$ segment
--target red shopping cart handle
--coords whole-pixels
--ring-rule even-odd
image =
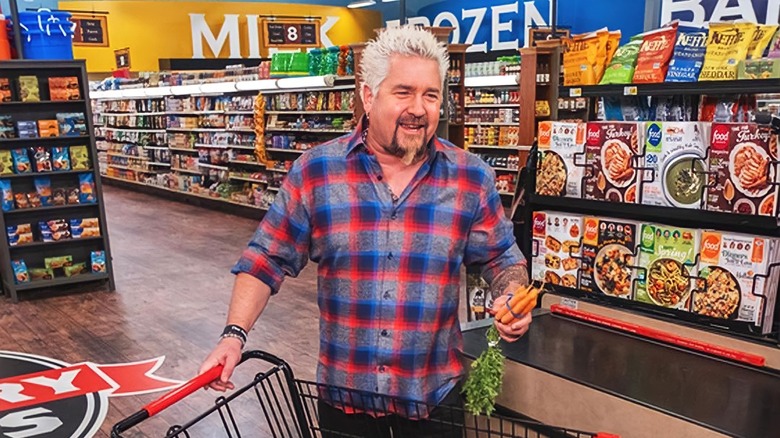
[[[172,390],[148,404],[140,410],[115,425],[112,431],[112,437],[117,437],[123,432],[145,420],[155,415],[219,378],[223,369],[223,365],[218,365],[213,368],[195,377],[177,388]]]

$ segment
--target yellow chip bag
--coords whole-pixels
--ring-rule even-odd
[[[603,29],[596,31],[598,48],[597,55],[594,65],[595,82],[592,84],[597,84],[601,79],[606,68],[608,59],[609,32],[607,28],[603,28]]]
[[[746,59],[748,49],[756,30],[756,25],[752,23],[737,23],[724,22],[720,23],[710,23],[706,52],[702,69],[699,76],[699,81],[736,80],[739,62]]]
[[[597,83],[594,67],[598,58],[599,46],[599,36],[595,33],[578,35],[563,40],[566,50],[563,56],[564,82],[564,86],[593,85]]]
[[[755,32],[748,49],[747,59],[759,59],[763,57],[763,54],[769,44],[773,38],[778,28],[778,25],[757,25]]]

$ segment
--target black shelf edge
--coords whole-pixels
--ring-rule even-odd
[[[72,204],[51,206],[39,207],[35,208],[17,209],[2,212],[5,214],[10,215],[30,213],[34,214],[40,212],[52,211],[61,210],[82,208],[91,207],[96,207],[100,204],[96,203],[81,203],[79,204]]]
[[[534,194],[530,196],[528,207],[535,211],[550,210],[577,214],[619,218],[629,220],[655,222],[675,226],[703,229],[709,229],[774,237],[780,237],[780,227],[776,218],[767,216],[744,215],[695,209],[687,209],[639,204],[628,204],[563,197],[543,196]]]
[[[46,137],[24,138],[2,139],[0,141],[0,146],[4,145],[20,143],[33,142],[38,143],[47,142],[88,141],[90,140],[90,136],[58,136],[54,137]]]
[[[78,238],[74,239],[72,238],[51,242],[35,242],[27,244],[12,246],[8,246],[11,251],[26,249],[32,249],[44,247],[55,246],[61,246],[69,244],[76,244],[82,242],[88,242],[101,241],[105,238],[102,236],[92,237]]]
[[[0,111],[2,111],[2,108],[12,106],[10,107],[21,106],[47,106],[63,104],[73,105],[74,104],[78,104],[85,105],[85,100],[81,100],[66,100],[48,101],[26,102],[12,101],[14,102],[0,102]]]
[[[651,84],[620,84],[577,86],[563,86],[559,88],[559,97],[589,97],[622,96],[626,95],[626,87],[636,87],[636,95],[690,95],[713,94],[750,94],[767,93],[773,90],[780,89],[780,79],[756,79],[751,80],[706,81],[698,82],[667,82]],[[578,89],[582,92],[579,96],[571,96],[569,90]]]
[[[57,278],[50,280],[45,280],[33,281],[29,283],[16,284],[15,288],[19,291],[45,288],[73,284],[105,280],[109,279],[108,273],[87,273],[71,277]]]
[[[31,172],[19,174],[10,174],[0,175],[0,178],[20,178],[29,177],[46,176],[65,175],[74,174],[91,173],[94,171],[91,169],[87,169],[83,170],[58,171],[46,172]]]

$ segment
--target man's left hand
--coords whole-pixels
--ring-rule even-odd
[[[504,324],[497,320],[494,322],[501,338],[508,342],[515,342],[528,331],[532,320],[531,312],[530,312],[521,318],[512,322],[509,324]],[[510,298],[506,293],[495,300],[494,301],[492,309],[494,314],[502,308],[506,306],[506,301]],[[513,290],[517,289],[516,285],[510,285],[510,289],[514,286]]]

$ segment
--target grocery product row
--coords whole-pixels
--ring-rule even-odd
[[[289,93],[277,93],[265,95],[265,111],[304,111],[308,112],[323,111],[343,111],[351,113],[354,111],[355,99],[355,90],[337,90],[335,91],[316,91]]]
[[[14,276],[14,280],[16,284],[22,284],[65,277],[68,278],[79,275],[92,274],[106,274],[106,255],[104,251],[91,251],[89,260],[74,263],[74,256],[68,255],[45,258],[43,266],[38,268],[28,267],[24,259],[13,260],[12,265]]]
[[[35,146],[27,148],[20,148],[9,150],[0,150],[0,175],[18,175],[32,173],[52,172],[78,170],[88,170],[91,166],[88,147],[82,146],[58,147]]]
[[[98,218],[81,218],[68,220],[62,219],[58,219],[42,220],[38,222],[38,227],[34,228],[32,223],[24,223],[5,227],[7,231],[8,242],[10,246],[20,246],[37,242],[51,243],[69,239],[77,239],[95,237],[101,237],[99,221]],[[35,234],[32,233],[35,228]]]
[[[480,125],[475,127],[471,126],[464,127],[464,140],[467,149],[474,146],[499,148],[504,147],[510,148],[519,146],[519,138],[520,128],[516,126],[506,126]]]
[[[566,50],[563,56],[564,86],[607,84],[637,84],[671,82],[686,82],[775,78],[780,77],[780,38],[777,34],[778,25],[774,24],[763,25],[747,22],[710,22],[707,28],[698,29],[678,27],[676,21],[669,25],[631,37],[628,43],[618,47],[622,32],[605,29],[590,33],[572,36],[563,40]]]
[[[82,99],[78,78],[73,76],[63,77],[53,77],[45,78],[29,75],[23,75],[16,78],[0,78],[0,101],[5,102],[10,102],[14,101],[21,102],[60,101],[72,101]],[[45,95],[41,96],[41,89],[48,90],[48,96]]]
[[[84,113],[57,113],[54,119],[24,120],[17,120],[13,115],[0,115],[0,139],[16,139],[43,138],[63,136],[84,136],[89,135],[87,127]]]
[[[780,243],[777,239],[736,233],[668,226],[660,224],[546,211],[533,212],[533,240],[532,277],[536,280],[569,288],[576,288],[591,294],[605,295],[719,319],[748,322],[767,334],[771,330],[780,270]]]
[[[7,179],[0,179],[0,191],[2,191],[2,211],[7,212],[15,210],[32,209],[44,207],[80,204],[95,204],[97,199],[93,173],[79,173],[77,180],[78,185],[73,184],[76,180],[69,181],[64,184],[60,181],[53,187],[51,178],[43,176],[35,177],[33,184],[27,183],[17,183]]]
[[[465,73],[466,77],[492,76],[501,75],[516,75],[520,73],[521,65],[521,56],[502,56],[504,57],[499,57],[494,61],[467,63],[465,65]]]
[[[548,196],[563,196],[613,202],[634,203],[753,215],[776,216],[778,191],[777,136],[765,127],[747,123],[661,122],[638,123],[619,122],[591,122],[587,123],[541,122],[539,130],[540,157],[536,177],[536,194]]]

